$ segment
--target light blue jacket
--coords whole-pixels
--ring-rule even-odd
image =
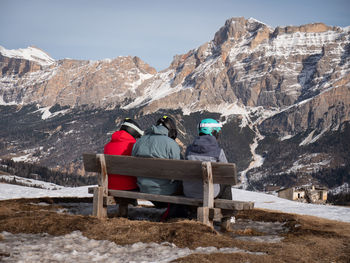
[[[141,157],[152,158],[175,159],[180,159],[180,149],[177,143],[172,139],[168,137],[168,130],[164,126],[160,125],[158,126],[153,126],[146,131],[144,136],[137,140],[133,147],[132,156]],[[141,192],[155,194],[170,195],[176,192],[179,186],[179,182],[174,180],[162,179],[151,178],[137,177],[137,183]]]

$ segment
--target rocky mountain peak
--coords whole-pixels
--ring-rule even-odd
[[[11,59],[26,60],[31,61],[41,66],[47,66],[51,65],[56,62],[55,61],[49,54],[42,50],[34,46],[31,46],[24,49],[10,50],[7,49],[1,46],[0,47],[0,55]]]
[[[89,105],[93,107],[101,107],[105,108],[117,105],[129,97],[135,96],[136,88],[145,80],[157,73],[155,69],[137,57],[118,57],[114,59],[108,59],[97,61],[88,61],[69,59],[65,59],[48,64],[51,60],[42,52],[36,48],[29,48],[22,50],[9,51],[3,48],[0,57],[0,88],[0,98],[1,104],[25,104],[36,103],[42,106],[52,106],[56,104],[73,107],[84,105]],[[42,61],[46,58],[47,65]]]
[[[32,46],[24,49],[10,50],[0,46],[0,76],[6,76],[17,75],[22,76],[27,73],[38,71],[52,66],[55,64],[55,60],[48,54],[44,51],[36,47]]]
[[[337,30],[337,28],[328,26],[323,23],[312,23],[314,24],[309,24],[298,26],[292,26],[280,27],[276,27],[272,35],[272,37],[276,37],[278,35],[286,34],[290,34],[299,32],[302,33],[320,33],[332,30]]]
[[[291,26],[272,28],[256,19],[239,17],[228,19],[215,35],[213,40],[205,43],[199,47],[181,55],[176,55],[170,67],[158,73],[150,66],[137,57],[120,57],[112,60],[92,61],[62,60],[43,70],[40,66],[36,76],[32,70],[28,71],[23,70],[19,77],[14,70],[8,71],[10,67],[27,69],[28,66],[5,60],[0,65],[8,77],[3,79],[2,86],[7,88],[0,91],[4,101],[22,103],[34,102],[46,106],[58,103],[62,105],[76,106],[87,104],[99,107],[112,107],[118,105],[126,109],[145,106],[150,113],[162,108],[183,109],[187,112],[209,109],[213,111],[226,111],[228,104],[240,107],[261,107],[280,110],[312,97],[332,87],[339,87],[338,83],[348,83],[345,77],[349,72],[349,31],[327,26],[321,23],[298,26]],[[21,77],[27,72],[26,78]]]
[[[219,46],[223,44],[224,42],[229,41],[237,41],[243,37],[248,33],[254,33],[260,30],[261,30],[265,31],[269,27],[263,23],[258,21],[258,20],[252,18],[248,19],[246,19],[243,17],[237,17],[239,18],[234,18],[228,19],[225,23],[225,25],[221,28],[219,30],[215,35],[213,41],[215,45]]]
[[[143,106],[146,112],[153,112],[163,108],[181,109],[185,112],[199,111],[204,109],[228,114],[229,112],[240,114],[250,108],[263,107],[266,111],[279,112],[289,108],[287,116],[292,111],[298,116],[297,111],[303,109],[303,113],[300,119],[300,128],[293,124],[295,118],[288,119],[288,125],[280,126],[280,133],[294,134],[304,129],[317,127],[318,130],[334,127],[345,121],[349,120],[349,107],[335,107],[344,118],[333,118],[334,123],[330,125],[331,120],[328,108],[332,109],[334,101],[330,99],[331,94],[344,94],[337,97],[342,99],[344,105],[348,105],[348,90],[350,69],[349,44],[349,30],[327,26],[321,23],[298,26],[279,27],[275,29],[254,19],[230,18],[225,24],[215,35],[213,40],[204,44],[199,47],[184,54],[175,56],[170,67],[156,75],[149,82],[145,82],[140,92],[144,95],[123,107],[128,108]],[[327,101],[327,107],[316,107],[312,104],[317,100]],[[321,121],[323,125],[312,125]],[[315,117],[310,123],[311,116]]]

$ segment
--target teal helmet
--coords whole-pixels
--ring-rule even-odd
[[[223,125],[214,119],[208,118],[209,119],[204,119],[199,123],[198,128],[198,134],[201,135],[201,134],[210,135],[217,137],[218,134],[221,130],[222,126]]]

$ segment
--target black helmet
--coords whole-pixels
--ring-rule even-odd
[[[121,126],[120,130],[123,130],[127,132],[131,135],[136,139],[141,137],[144,133],[141,129],[139,125],[133,120],[129,118],[125,118]]]
[[[167,116],[164,116],[158,120],[156,124],[157,125],[162,125],[168,129],[168,137],[169,137],[175,140],[177,136],[177,130],[175,122],[173,119]]]

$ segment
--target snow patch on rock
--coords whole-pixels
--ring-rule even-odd
[[[16,49],[10,50],[0,46],[0,54],[6,57],[18,59],[22,59],[32,61],[38,64],[43,66],[47,66],[55,63],[55,60],[48,55],[48,54],[41,50],[35,47],[28,47],[24,49]]]

